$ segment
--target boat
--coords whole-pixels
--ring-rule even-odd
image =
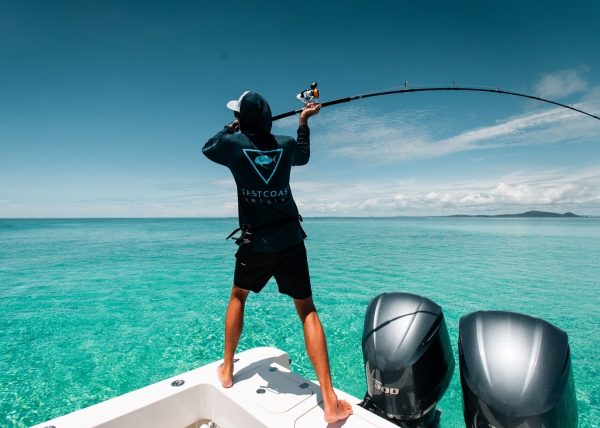
[[[222,388],[216,374],[220,360],[120,396],[39,424],[33,428],[82,428],[93,427],[112,428],[157,427],[172,428],[316,428],[320,427],[369,428],[397,428],[397,426],[358,406],[361,400],[336,389],[337,396],[353,404],[353,414],[347,420],[329,425],[324,422],[322,401],[319,385],[298,375],[290,370],[290,358],[286,352],[272,347],[257,347],[236,354],[234,385],[230,388]]]
[[[233,387],[222,388],[217,376],[218,361],[109,400],[39,424],[32,428],[301,428],[394,428],[439,428],[441,413],[437,405],[448,387],[455,367],[453,352],[441,307],[427,298],[412,293],[382,293],[370,301],[366,311],[362,341],[363,360],[366,378],[366,394],[362,400],[336,389],[337,397],[349,401],[354,413],[345,420],[330,424],[324,422],[323,401],[318,383],[304,378],[290,370],[290,358],[286,352],[273,347],[258,347],[236,354]],[[523,314],[500,311],[478,311],[462,316],[459,325],[458,351],[465,425],[469,428],[576,428],[578,419],[569,344],[566,332],[543,320]]]

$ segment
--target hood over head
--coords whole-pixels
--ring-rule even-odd
[[[249,92],[240,100],[239,107],[240,129],[244,134],[261,136],[264,135],[270,135],[272,126],[272,115],[270,107],[268,103],[259,93]]]

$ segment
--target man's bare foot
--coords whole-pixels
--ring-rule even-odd
[[[325,422],[330,423],[346,419],[353,413],[351,405],[347,401],[343,400],[337,400],[336,407],[332,409],[325,409],[324,416]]]
[[[224,388],[228,388],[232,387],[233,383],[233,366],[230,370],[226,370],[224,364],[220,364],[217,369],[218,378]]]

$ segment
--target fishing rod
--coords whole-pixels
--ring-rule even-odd
[[[355,100],[395,94],[400,94],[418,92],[445,91],[459,91],[486,92],[516,96],[526,98],[551,104],[578,112],[600,121],[600,117],[569,105],[537,96],[527,94],[503,89],[499,87],[493,88],[465,86],[458,86],[455,84],[444,86],[412,87],[406,81],[403,88],[369,93],[341,98],[321,103],[321,108],[345,103]],[[299,93],[296,97],[300,102],[306,104],[315,100],[319,97],[319,92],[317,83],[313,81],[310,88]],[[273,116],[272,120],[274,121],[295,115],[303,111],[301,108]]]

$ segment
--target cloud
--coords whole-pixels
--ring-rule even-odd
[[[296,197],[304,215],[379,216],[410,215],[440,215],[464,213],[503,213],[539,209],[562,212],[571,211],[591,215],[600,215],[600,167],[579,172],[563,171],[516,172],[493,180],[449,183],[423,183],[412,180],[406,180],[402,182],[382,182],[332,183],[328,185],[321,183],[308,184],[304,183],[297,187]],[[315,189],[314,191],[300,189]]]
[[[324,130],[315,132],[319,139],[331,154],[366,161],[391,163],[411,159],[421,159],[445,156],[454,153],[477,150],[486,150],[504,147],[540,144],[550,144],[563,141],[577,141],[600,137],[600,127],[596,121],[579,113],[563,108],[554,108],[524,113],[510,117],[496,124],[473,128],[445,138],[435,138],[431,133],[438,131],[428,111],[422,111],[381,113],[375,110],[364,107],[348,107],[334,110],[321,122]],[[600,112],[600,88],[593,88],[576,106],[593,112]]]
[[[274,122],[273,123],[273,127],[275,130],[279,129],[284,130],[288,130],[292,129],[295,130],[298,126],[298,117],[299,116],[296,115],[278,120]]]
[[[327,147],[329,152],[334,155],[376,162],[385,162],[416,158],[429,157],[428,152],[431,148],[432,139],[423,123],[428,113],[423,111],[382,113],[368,108],[351,106],[335,110],[321,121],[324,132],[319,129],[315,131],[318,139]]]
[[[588,84],[581,75],[582,70],[563,70],[545,74],[541,78],[536,87],[536,91],[541,96],[547,98],[563,98],[576,93],[579,93],[587,89]]]
[[[65,199],[56,198],[43,202],[14,202],[6,205],[0,204],[0,217],[30,217],[32,212],[38,217],[198,217],[232,217],[237,215],[237,201],[235,184],[230,177],[207,181],[177,181],[151,185],[124,187],[118,191],[90,196],[86,193],[75,192]]]
[[[394,180],[367,180],[357,177],[352,181],[294,180],[291,186],[302,216],[384,216],[515,213],[533,209],[561,212],[571,211],[582,215],[600,215],[600,165],[583,170],[558,169],[553,171],[544,170],[532,171],[527,170],[515,171],[501,176],[469,181],[423,181],[414,179]],[[237,217],[237,201],[233,181],[229,178],[198,186],[196,182],[185,183],[181,182],[171,186],[140,189],[130,194],[50,204],[11,201],[0,205],[0,217],[28,217],[32,211],[39,217],[196,217]]]

